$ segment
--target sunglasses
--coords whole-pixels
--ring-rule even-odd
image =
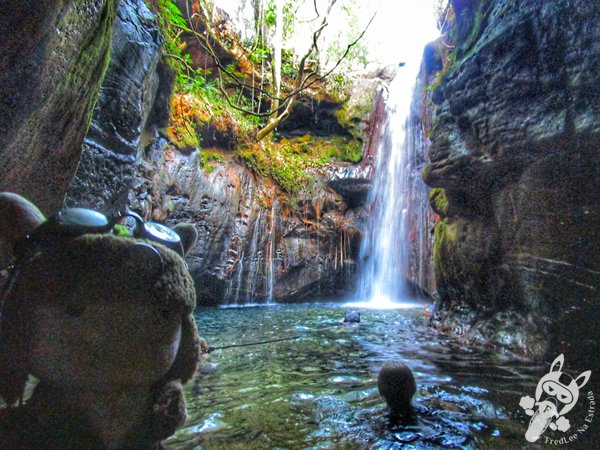
[[[145,222],[140,215],[129,210],[121,212],[109,217],[97,211],[84,208],[66,208],[58,212],[49,218],[24,238],[15,244],[15,254],[17,261],[22,260],[30,255],[32,249],[49,242],[75,237],[85,234],[97,234],[106,233],[127,234],[137,238],[150,240],[164,245],[173,250],[183,257],[184,253],[182,242],[178,234],[170,228],[156,222]],[[123,225],[122,222],[134,222],[132,231],[127,224]]]

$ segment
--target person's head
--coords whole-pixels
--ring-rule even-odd
[[[378,377],[378,388],[380,393],[384,398],[393,415],[403,417],[412,414],[412,407],[411,400],[416,391],[416,385],[414,377],[410,368],[405,364],[399,361],[392,360],[387,362],[380,371]]]

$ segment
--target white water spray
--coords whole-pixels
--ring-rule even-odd
[[[423,268],[426,257],[425,250],[428,224],[427,209],[428,190],[421,179],[421,171],[424,166],[424,141],[421,128],[410,113],[414,87],[419,67],[418,61],[401,67],[385,93],[385,115],[379,137],[373,182],[368,201],[369,218],[367,223],[365,236],[361,245],[360,256],[362,270],[356,297],[361,302],[353,305],[380,308],[409,307],[418,304],[415,288],[424,279]]]

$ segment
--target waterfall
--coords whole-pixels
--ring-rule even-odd
[[[429,266],[430,253],[428,244],[430,224],[427,201],[428,190],[421,178],[421,172],[424,166],[425,140],[418,119],[411,115],[411,103],[413,99],[413,87],[418,74],[407,65],[399,69],[397,74],[388,87],[386,92],[384,122],[380,128],[374,174],[367,204],[368,217],[365,236],[361,244],[360,254],[361,270],[356,298],[370,306],[379,307],[392,306],[409,302],[417,297],[415,286],[425,286],[427,276],[425,268]]]
[[[229,305],[264,303],[274,303],[274,295],[275,265],[278,258],[275,242],[276,221],[279,209],[279,202],[275,198],[269,208],[257,208],[255,212],[251,212],[252,195],[248,195],[248,199],[238,219],[238,229],[240,234],[236,237],[239,243],[236,250],[230,249],[236,258],[230,262],[230,266],[234,267],[232,275],[228,282],[226,297]]]
[[[274,299],[273,295],[274,279],[274,257],[275,235],[275,220],[277,212],[278,200],[274,199],[268,216],[267,243],[265,262],[266,285],[265,289],[266,293],[266,299],[267,303],[273,303]]]

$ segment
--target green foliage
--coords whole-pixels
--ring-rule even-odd
[[[276,24],[276,11],[274,2],[269,2],[264,14],[264,20],[265,24],[273,28]]]
[[[252,61],[256,64],[260,64],[264,61],[271,59],[271,50],[261,44],[253,47],[250,53],[250,57]]]
[[[333,163],[346,162],[356,163],[362,159],[362,147],[361,142],[351,138],[339,137],[326,139],[322,138],[316,138],[306,135],[292,140],[283,139],[278,143],[273,143],[262,145],[250,145],[238,151],[238,156],[242,162],[263,178],[271,178],[285,193],[289,194],[292,200],[302,192],[306,192],[311,185],[312,176],[309,171],[318,171]]]
[[[213,172],[217,165],[223,164],[225,162],[225,158],[219,152],[215,151],[204,150],[200,152],[199,159],[199,163],[200,167],[205,173],[209,174]]]
[[[183,59],[185,62],[183,69],[176,72],[175,92],[194,94],[201,97],[216,100],[219,96],[220,91],[219,91],[216,80],[207,80],[207,77],[211,75],[211,71],[200,68],[193,69],[192,64],[191,56],[187,53],[183,55]]]
[[[216,128],[229,128],[235,133],[240,132],[246,137],[252,136],[260,122],[259,118],[246,116],[229,105],[221,92],[219,78],[214,76],[210,71],[197,66],[197,62],[187,50],[187,43],[181,36],[191,36],[186,19],[174,0],[150,0],[157,15],[160,30],[165,38],[164,55],[175,76],[173,95],[171,101],[171,114],[168,133],[172,141],[180,148],[199,148],[201,143],[199,130],[213,121]],[[228,66],[227,71],[240,79],[244,78],[237,60]],[[206,170],[212,170],[210,163]],[[245,101],[244,96],[239,97]]]
[[[210,71],[195,67],[190,54],[185,51],[186,46],[181,37],[183,32],[190,31],[187,22],[177,4],[172,0],[157,0],[156,3],[159,27],[165,39],[163,51],[171,68],[175,74],[175,92],[180,93],[192,93],[200,95],[204,97],[215,97],[219,91],[215,81],[210,81],[206,78],[211,75]]]
[[[282,52],[282,74],[287,77],[291,79],[295,78],[297,74],[298,68],[295,66],[293,58],[294,58],[293,52],[289,50],[283,49]]]
[[[442,216],[446,216],[448,205],[448,200],[445,193],[445,189],[441,188],[435,188],[430,191],[429,196],[429,201],[431,205],[433,210],[438,214]]]
[[[182,57],[180,34],[180,30],[187,29],[187,24],[181,12],[174,1],[170,0],[156,0],[157,14],[157,18],[160,30],[165,38],[164,49],[165,54],[175,57]],[[173,69],[180,69],[174,58],[169,61]]]

